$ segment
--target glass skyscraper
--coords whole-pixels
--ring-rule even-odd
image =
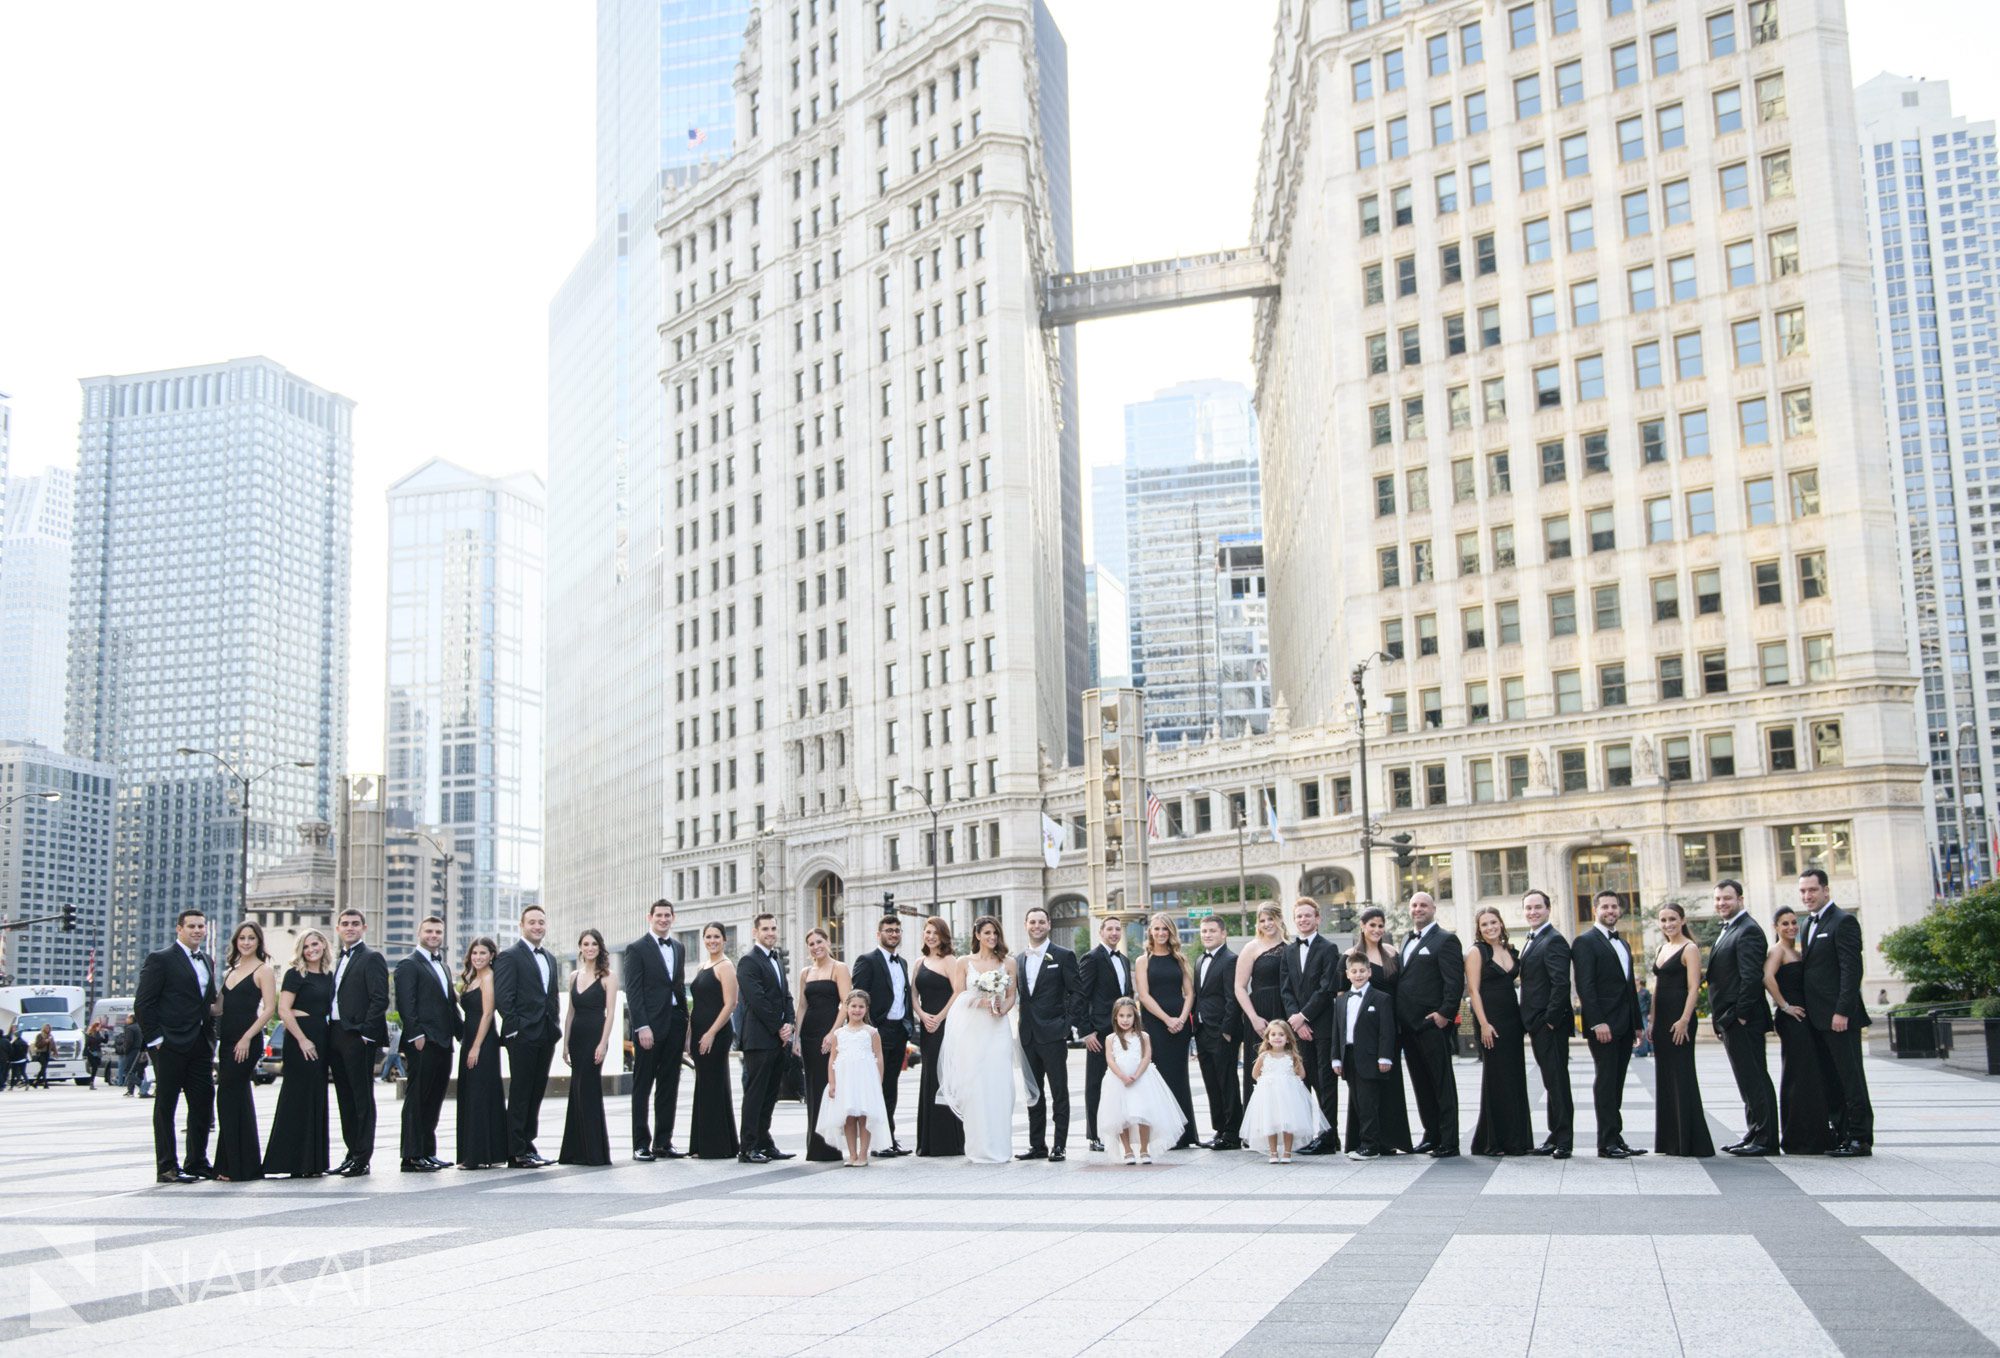
[[[209,757],[178,754],[182,746],[216,752],[250,774],[271,768],[253,787],[249,833],[250,876],[290,853],[302,821],[331,819],[346,757],[352,401],[295,376],[267,358],[249,358],[197,367],[84,380],[73,546],[67,744],[71,756],[118,765],[115,870],[106,953],[111,993],[129,993],[145,953],[166,945],[178,910],[195,906],[224,921],[236,917],[241,823],[234,782]]]
[[[390,488],[385,777],[385,806],[391,818],[431,827],[454,855],[459,876],[449,933],[460,941],[481,935],[513,937],[521,908],[538,900],[541,883],[543,615],[543,486],[531,473],[489,478],[436,459]]]
[[[63,747],[63,736],[75,476],[68,467],[49,467],[39,476],[14,478],[7,486],[4,533],[0,533],[0,739],[35,742],[55,751]]]

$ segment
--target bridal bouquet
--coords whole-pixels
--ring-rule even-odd
[[[968,983],[974,992],[986,998],[988,1007],[996,1009],[1011,983],[1005,968],[996,968],[990,971],[974,974]]]

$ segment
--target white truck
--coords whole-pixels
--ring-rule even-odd
[[[84,988],[69,986],[16,986],[0,988],[0,1029],[13,1030],[17,1024],[21,1037],[31,1045],[44,1025],[50,1026],[57,1050],[47,1069],[50,1079],[71,1079],[80,1084],[88,1082],[89,1075],[84,1055],[84,1030],[89,1001]],[[34,1069],[31,1055],[30,1072]]]

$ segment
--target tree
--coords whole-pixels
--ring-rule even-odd
[[[1945,988],[1964,998],[2000,993],[2000,884],[1993,884],[1956,901],[1936,907],[1920,920],[1884,935],[1881,952],[1900,975],[1913,986],[1930,985]]]

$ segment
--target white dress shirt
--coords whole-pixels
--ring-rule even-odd
[[[539,971],[542,988],[545,995],[549,992],[551,985],[551,976],[550,961],[546,952],[538,946],[531,945]]]
[[[892,987],[892,998],[888,1012],[884,1017],[891,1020],[904,1019],[906,1002],[903,971],[896,965],[897,955],[888,949],[878,947]]]
[[[1620,960],[1624,976],[1629,980],[1632,975],[1632,964],[1629,951],[1615,933],[1601,924],[1594,925],[1613,946],[1614,951]]]
[[[670,935],[653,935],[654,940],[658,946],[667,978],[670,983],[675,981],[674,956]]]
[[[1114,970],[1121,993],[1128,988],[1128,980],[1123,955],[1106,947],[1105,952]]]
[[[1369,987],[1365,984],[1349,994],[1346,1003],[1345,1026],[1346,1041],[1350,1046],[1353,1042],[1359,1016]]]
[[[1214,960],[1217,950],[1205,950],[1198,965],[1197,976],[1197,986],[1204,985],[1209,964]]]
[[[1416,949],[1422,945],[1430,930],[1436,926],[1434,921],[1421,929],[1414,931],[1413,936],[1406,940],[1402,952],[1402,960],[1406,965]]]
[[[451,997],[452,989],[446,972],[439,956],[425,951],[423,954],[447,998]]]
[[[333,995],[329,1018],[330,1022],[340,1022],[339,991],[345,968],[348,962],[351,949],[343,947],[339,954],[333,977]]]

